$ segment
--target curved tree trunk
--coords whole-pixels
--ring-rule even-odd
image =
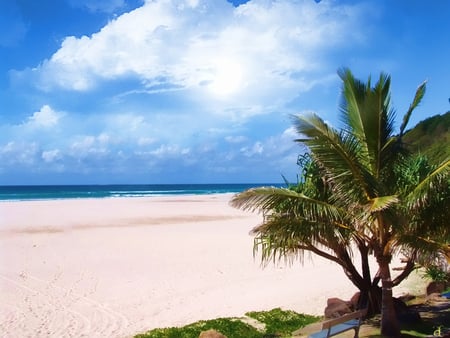
[[[379,278],[375,278],[376,282],[373,282],[371,278],[371,273],[368,259],[369,253],[369,249],[364,243],[364,241],[358,241],[358,248],[361,259],[361,270],[362,274],[360,274],[354,265],[353,260],[345,248],[336,248],[334,249],[337,259],[334,261],[341,265],[347,278],[356,286],[360,293],[358,304],[358,309],[368,309],[367,316],[369,317],[381,313],[381,304],[382,294],[381,289],[378,285]]]
[[[382,285],[382,293],[381,316],[381,334],[387,337],[400,337],[400,329],[394,306],[393,296],[392,289],[393,285],[390,272],[389,266],[391,257],[386,256],[376,257],[379,265],[379,269]]]
[[[382,293],[382,289],[378,286],[372,285],[360,291],[361,293],[359,301],[358,308],[361,309],[367,308],[367,316],[370,317],[377,314],[381,313]]]

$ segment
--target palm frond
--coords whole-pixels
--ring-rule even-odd
[[[408,110],[406,113],[403,118],[402,124],[400,128],[400,137],[402,137],[406,128],[413,111],[420,103],[424,96],[426,91],[426,81],[425,81],[420,85],[419,85],[416,91],[413,101],[410,105]]]
[[[330,178],[345,188],[340,190],[343,192],[347,191],[349,196],[352,195],[357,198],[371,198],[376,196],[376,181],[371,177],[371,173],[365,165],[364,156],[358,141],[353,135],[346,132],[339,133],[314,114],[299,116],[293,116],[293,123],[299,133],[309,137],[303,141],[310,149],[313,157],[325,168]]]
[[[358,139],[360,156],[364,161],[366,167],[371,169],[372,174],[376,176],[380,176],[381,168],[386,164],[382,159],[384,155],[382,151],[386,150],[385,144],[389,142],[393,134],[394,127],[395,113],[390,107],[390,78],[387,74],[381,73],[379,79],[373,88],[371,88],[370,77],[367,84],[355,79],[349,70],[344,69],[339,73],[343,81],[342,100],[340,107],[342,118],[346,126],[346,130]]]
[[[430,203],[432,198],[439,198],[440,195],[437,193],[440,191],[448,192],[449,182],[450,164],[450,160],[445,160],[432,172],[417,184],[413,190],[404,198],[411,207],[422,207]]]
[[[306,252],[316,251],[316,253],[320,251],[324,254],[332,255],[333,247],[341,248],[346,247],[351,251],[350,243],[351,231],[339,229],[334,227],[330,224],[318,222],[311,222],[306,219],[299,217],[291,217],[285,214],[279,215],[278,214],[267,217],[262,224],[254,228],[251,232],[255,235],[254,246],[254,254],[261,252],[263,263],[283,258],[290,263],[295,259],[302,261]]]
[[[392,196],[383,196],[374,198],[370,200],[368,206],[369,204],[368,212],[372,213],[384,210],[399,202],[398,196],[394,195],[390,195]]]
[[[338,74],[343,81],[340,107],[341,119],[346,127],[348,132],[351,132],[356,135],[364,135],[364,124],[362,119],[363,113],[363,103],[367,88],[366,84],[356,79],[348,68],[343,68],[338,71]],[[370,77],[369,82],[370,84]]]
[[[264,187],[246,190],[233,196],[229,203],[234,207],[254,212],[257,211],[264,214],[278,210],[282,212],[311,220],[328,219],[330,223],[338,221],[341,217],[342,211],[335,206],[330,204],[325,201],[316,200],[305,195],[285,188]]]
[[[401,234],[397,239],[398,245],[406,250],[413,250],[416,252],[417,256],[423,258],[418,260],[427,261],[431,261],[435,259],[443,254],[445,254],[448,249],[448,244],[444,242],[439,242],[434,239],[419,236],[408,234]]]

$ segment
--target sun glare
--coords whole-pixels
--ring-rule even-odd
[[[242,80],[242,69],[240,65],[236,62],[231,61],[227,60],[219,60],[216,64],[216,68],[211,82],[209,85],[209,89],[215,94],[219,96],[227,96],[232,94],[239,90],[241,86]]]

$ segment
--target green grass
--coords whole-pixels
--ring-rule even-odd
[[[309,324],[320,320],[320,317],[296,313],[296,312],[288,310],[283,310],[280,308],[276,308],[269,311],[250,312],[246,313],[246,316],[253,318],[266,325],[266,334],[277,336],[288,336],[294,331]]]
[[[265,331],[259,331],[255,328],[243,322],[238,318],[221,318],[204,321],[200,321],[181,327],[175,327],[155,329],[149,331],[145,333],[136,335],[135,338],[197,338],[202,331],[213,329],[223,334],[229,338],[257,338],[288,337],[294,331],[308,324],[318,321],[320,317],[301,314],[291,311],[278,308],[269,311],[249,312],[245,315],[265,324]]]
[[[201,332],[213,329],[223,334],[229,338],[270,338],[291,337],[292,332],[307,325],[321,320],[321,317],[300,314],[293,311],[276,308],[269,311],[256,311],[245,313],[246,316],[265,324],[265,328],[260,330],[243,322],[240,318],[221,318],[204,321],[200,321],[181,327],[176,327],[156,329],[135,336],[135,338],[198,338]],[[430,309],[424,313],[421,321],[416,323],[403,324],[401,328],[402,337],[406,338],[423,337],[429,337],[433,335],[439,327],[449,330],[448,323],[450,323],[450,308],[436,310]],[[378,315],[366,322],[366,327],[364,331],[364,337],[371,338],[381,338]]]
[[[220,318],[206,321],[200,321],[181,327],[176,327],[157,329],[152,330],[142,334],[136,335],[135,338],[197,338],[202,331],[213,329],[223,334],[229,338],[240,338],[244,337],[253,338],[262,338],[263,334],[249,325],[242,322],[236,318]]]

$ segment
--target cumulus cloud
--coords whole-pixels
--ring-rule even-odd
[[[188,90],[197,95],[199,101],[210,99],[219,100],[217,111],[233,108],[242,113],[259,113],[262,107],[277,106],[292,99],[301,91],[307,91],[318,82],[312,79],[311,73],[320,72],[324,62],[321,57],[323,51],[342,43],[350,43],[358,39],[357,31],[350,28],[358,23],[360,7],[347,5],[337,6],[332,2],[317,4],[310,0],[294,1],[264,1],[254,0],[236,8],[224,0],[149,0],[141,7],[117,17],[96,33],[78,38],[72,36],[64,39],[60,49],[47,60],[33,70],[42,89],[62,88],[77,91],[88,91],[106,81],[112,81],[127,77],[133,77],[139,80],[145,90],[159,92],[167,90]]]
[[[22,124],[0,127],[1,160],[22,154],[21,163],[35,165],[40,160],[42,167],[55,168],[62,163],[66,170],[92,171],[137,170],[153,172],[196,165],[207,172],[236,173],[271,167],[280,169],[295,166],[296,146],[292,141],[295,137],[295,130],[273,122],[297,109],[289,104],[311,88],[330,83],[330,78],[336,79],[334,64],[329,70],[325,54],[335,46],[358,43],[359,20],[367,13],[361,4],[343,4],[333,1],[317,3],[310,0],[252,0],[236,8],[226,0],[147,0],[140,7],[116,17],[97,32],[79,37],[69,36],[64,39],[59,49],[34,68],[11,72],[17,89],[38,87],[32,94],[48,103],[35,112],[28,113]],[[77,3],[81,6],[90,6],[91,11],[113,11],[123,5],[123,0],[110,1],[111,8],[100,9],[98,1],[84,0]],[[64,107],[64,112],[58,111],[53,107]]]
[[[104,155],[110,152],[110,148],[108,144],[110,139],[108,135],[104,133],[97,136],[87,135],[81,136],[77,136],[70,146],[70,153],[73,157],[77,157],[96,156]]]
[[[41,156],[44,161],[47,162],[52,162],[60,158],[60,151],[57,149],[52,149],[54,150],[43,151]]]
[[[38,156],[39,148],[38,144],[35,142],[11,141],[6,144],[0,147],[0,157],[2,166],[7,166],[24,165],[29,166],[33,165],[36,161]]]
[[[48,105],[43,105],[39,111],[33,113],[28,119],[27,124],[31,126],[41,127],[48,128],[56,126],[63,115],[63,114],[55,111]]]

